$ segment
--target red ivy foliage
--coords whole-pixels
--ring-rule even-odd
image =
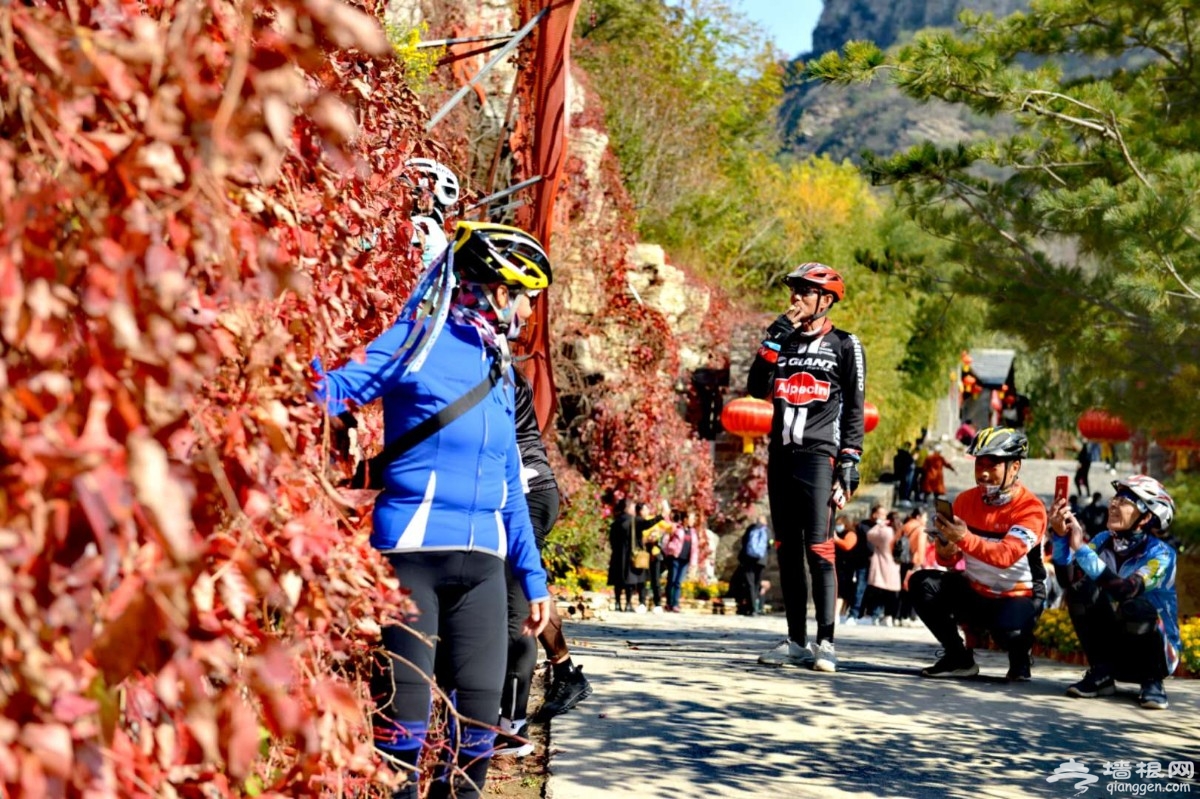
[[[330,0],[204,0],[198,3],[109,1],[0,7],[0,574],[0,794],[13,797],[136,796],[331,795],[374,770],[361,674],[379,625],[406,604],[386,562],[367,546],[363,509],[345,505],[330,487],[324,416],[307,401],[312,356],[341,361],[393,318],[418,266],[408,260],[407,198],[396,178],[415,147],[427,154],[417,106],[372,14]]]
[[[607,494],[650,500],[665,494],[675,507],[710,514],[717,508],[713,490],[714,472],[709,442],[700,440],[678,409],[687,399],[675,392],[676,381],[681,377],[680,338],[661,313],[639,302],[628,289],[627,256],[635,237],[632,232],[635,215],[622,186],[615,159],[608,153],[600,164],[599,185],[590,185],[586,166],[575,157],[568,161],[565,192],[569,202],[559,204],[563,218],[556,232],[555,252],[572,252],[572,260],[601,275],[601,313],[585,321],[557,304],[551,318],[556,339],[561,342],[600,331],[611,335],[606,345],[623,365],[622,375],[577,390],[586,395],[584,420],[573,420],[567,435],[577,438],[576,445],[564,444],[562,450],[581,454],[571,462],[591,483]],[[727,332],[707,323],[691,345],[715,353],[727,346]],[[576,128],[604,129],[598,101],[589,91],[583,113],[571,119]],[[588,211],[585,195],[603,193],[603,212],[597,219]],[[722,301],[714,291],[714,301],[723,309]],[[586,90],[586,75],[580,81]],[[551,291],[552,304],[558,296]]]

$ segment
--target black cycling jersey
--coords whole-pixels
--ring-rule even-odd
[[[829,323],[815,336],[805,337],[782,316],[771,327],[750,369],[747,391],[754,397],[772,399],[775,411],[770,439],[770,450],[790,449],[825,454],[834,458],[844,454],[856,460],[861,455],[864,431],[865,358],[862,346],[856,336],[835,328]]]
[[[532,387],[518,369],[512,369],[515,376],[515,417],[517,442],[523,469],[531,470],[537,474],[527,474],[529,491],[557,488],[557,484],[546,453],[536,417]]]

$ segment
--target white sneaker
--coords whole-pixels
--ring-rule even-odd
[[[635,613],[642,614],[646,614],[647,610],[646,606],[640,604],[635,607]]]
[[[790,639],[785,639],[771,649],[761,655],[758,659],[759,664],[774,666],[781,666],[785,665],[807,667],[812,665],[814,657],[812,651],[806,646],[799,645]]]
[[[840,622],[844,626],[856,626],[860,623],[859,620],[851,616],[847,616],[844,621]]]
[[[830,641],[822,641],[818,645],[814,645],[813,650],[814,659],[813,666],[813,670],[832,673],[837,671],[837,657],[834,644]]]
[[[884,617],[882,621],[883,626],[887,627],[891,627],[895,626],[895,622],[893,617]]]
[[[652,607],[651,612],[654,614],[660,614],[664,613],[663,607],[657,605]]]

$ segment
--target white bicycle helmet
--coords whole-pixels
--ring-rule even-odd
[[[442,164],[432,159],[426,158],[412,158],[405,163],[405,167],[418,173],[419,177],[417,185],[432,192],[436,201],[444,210],[452,206],[458,201],[460,194],[460,186],[457,178],[451,170]]]
[[[1144,504],[1145,508],[1143,512],[1149,512],[1158,520],[1158,531],[1166,531],[1171,524],[1175,511],[1175,505],[1172,499],[1159,482],[1153,478],[1143,475],[1133,475],[1126,478],[1113,481],[1111,486],[1119,493],[1125,492],[1134,496]]]

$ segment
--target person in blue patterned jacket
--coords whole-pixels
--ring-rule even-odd
[[[1115,694],[1115,681],[1131,681],[1142,685],[1138,700],[1143,709],[1166,709],[1169,703],[1162,681],[1176,670],[1182,650],[1175,585],[1177,553],[1161,536],[1168,528],[1174,516],[1174,502],[1158,481],[1142,474],[1112,482],[1116,493],[1109,504],[1107,528],[1085,544],[1085,529],[1070,511],[1065,497],[1054,502],[1049,518],[1054,533],[1053,560],[1058,580],[1066,589],[1066,605],[1090,666],[1084,677],[1066,690],[1069,696],[1090,698]]]
[[[371,545],[386,555],[417,611],[403,625],[387,626],[382,631],[383,654],[372,690],[380,709],[375,722],[375,746],[391,763],[413,776],[394,796],[415,799],[419,794],[417,763],[428,732],[432,676],[454,702],[460,721],[448,738],[457,743],[456,763],[444,762],[428,796],[479,797],[488,770],[507,659],[506,560],[530,605],[525,634],[540,635],[548,619],[550,597],[521,483],[521,462],[516,439],[514,385],[506,336],[517,322],[514,311],[521,292],[544,289],[551,280],[549,260],[534,238],[515,228],[484,223],[459,223],[452,251],[432,267],[443,274],[417,285],[422,297],[405,308],[421,310],[401,319],[366,348],[366,358],[324,373],[318,365],[317,399],[332,416],[379,399],[383,402],[385,441],[389,443],[474,389],[488,391],[468,410],[381,466],[382,490],[375,502]],[[413,348],[424,348],[420,358],[412,357]]]

